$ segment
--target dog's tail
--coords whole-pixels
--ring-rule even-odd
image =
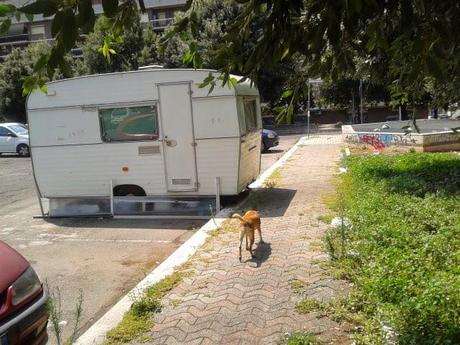
[[[241,222],[246,223],[247,223],[243,217],[239,214],[238,213],[234,213],[231,218],[235,218],[240,220]]]

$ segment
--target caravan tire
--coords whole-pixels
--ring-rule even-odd
[[[117,186],[115,187],[113,192],[114,196],[146,196],[144,189],[136,185],[120,185],[122,186]]]

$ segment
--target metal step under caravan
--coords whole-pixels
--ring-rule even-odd
[[[219,202],[216,202],[216,198],[210,197],[199,198],[185,197],[180,198],[147,196],[143,197],[128,196],[122,197],[117,196],[112,198],[88,198],[84,199],[74,198],[57,198],[49,200],[49,209],[48,216],[53,217],[92,217],[97,216],[101,217],[110,216],[114,218],[165,218],[204,219],[208,219],[218,212],[215,211],[220,207]]]

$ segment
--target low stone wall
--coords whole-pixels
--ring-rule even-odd
[[[344,142],[357,145],[368,145],[378,150],[383,150],[388,147],[396,147],[410,149],[412,148],[418,151],[427,152],[435,152],[456,151],[460,150],[460,134],[453,131],[447,131],[431,133],[395,133],[373,132],[356,132],[350,125],[342,126],[342,135]]]

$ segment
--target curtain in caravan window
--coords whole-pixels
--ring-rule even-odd
[[[101,109],[99,112],[101,121],[102,137],[104,141],[117,141],[148,140],[153,140],[158,139],[158,131],[157,110],[156,106],[137,106],[135,107],[129,107],[105,109]]]
[[[250,99],[252,100],[244,100],[244,111],[246,126],[246,131],[249,132],[256,130],[258,126],[257,125],[257,104],[255,99]]]

